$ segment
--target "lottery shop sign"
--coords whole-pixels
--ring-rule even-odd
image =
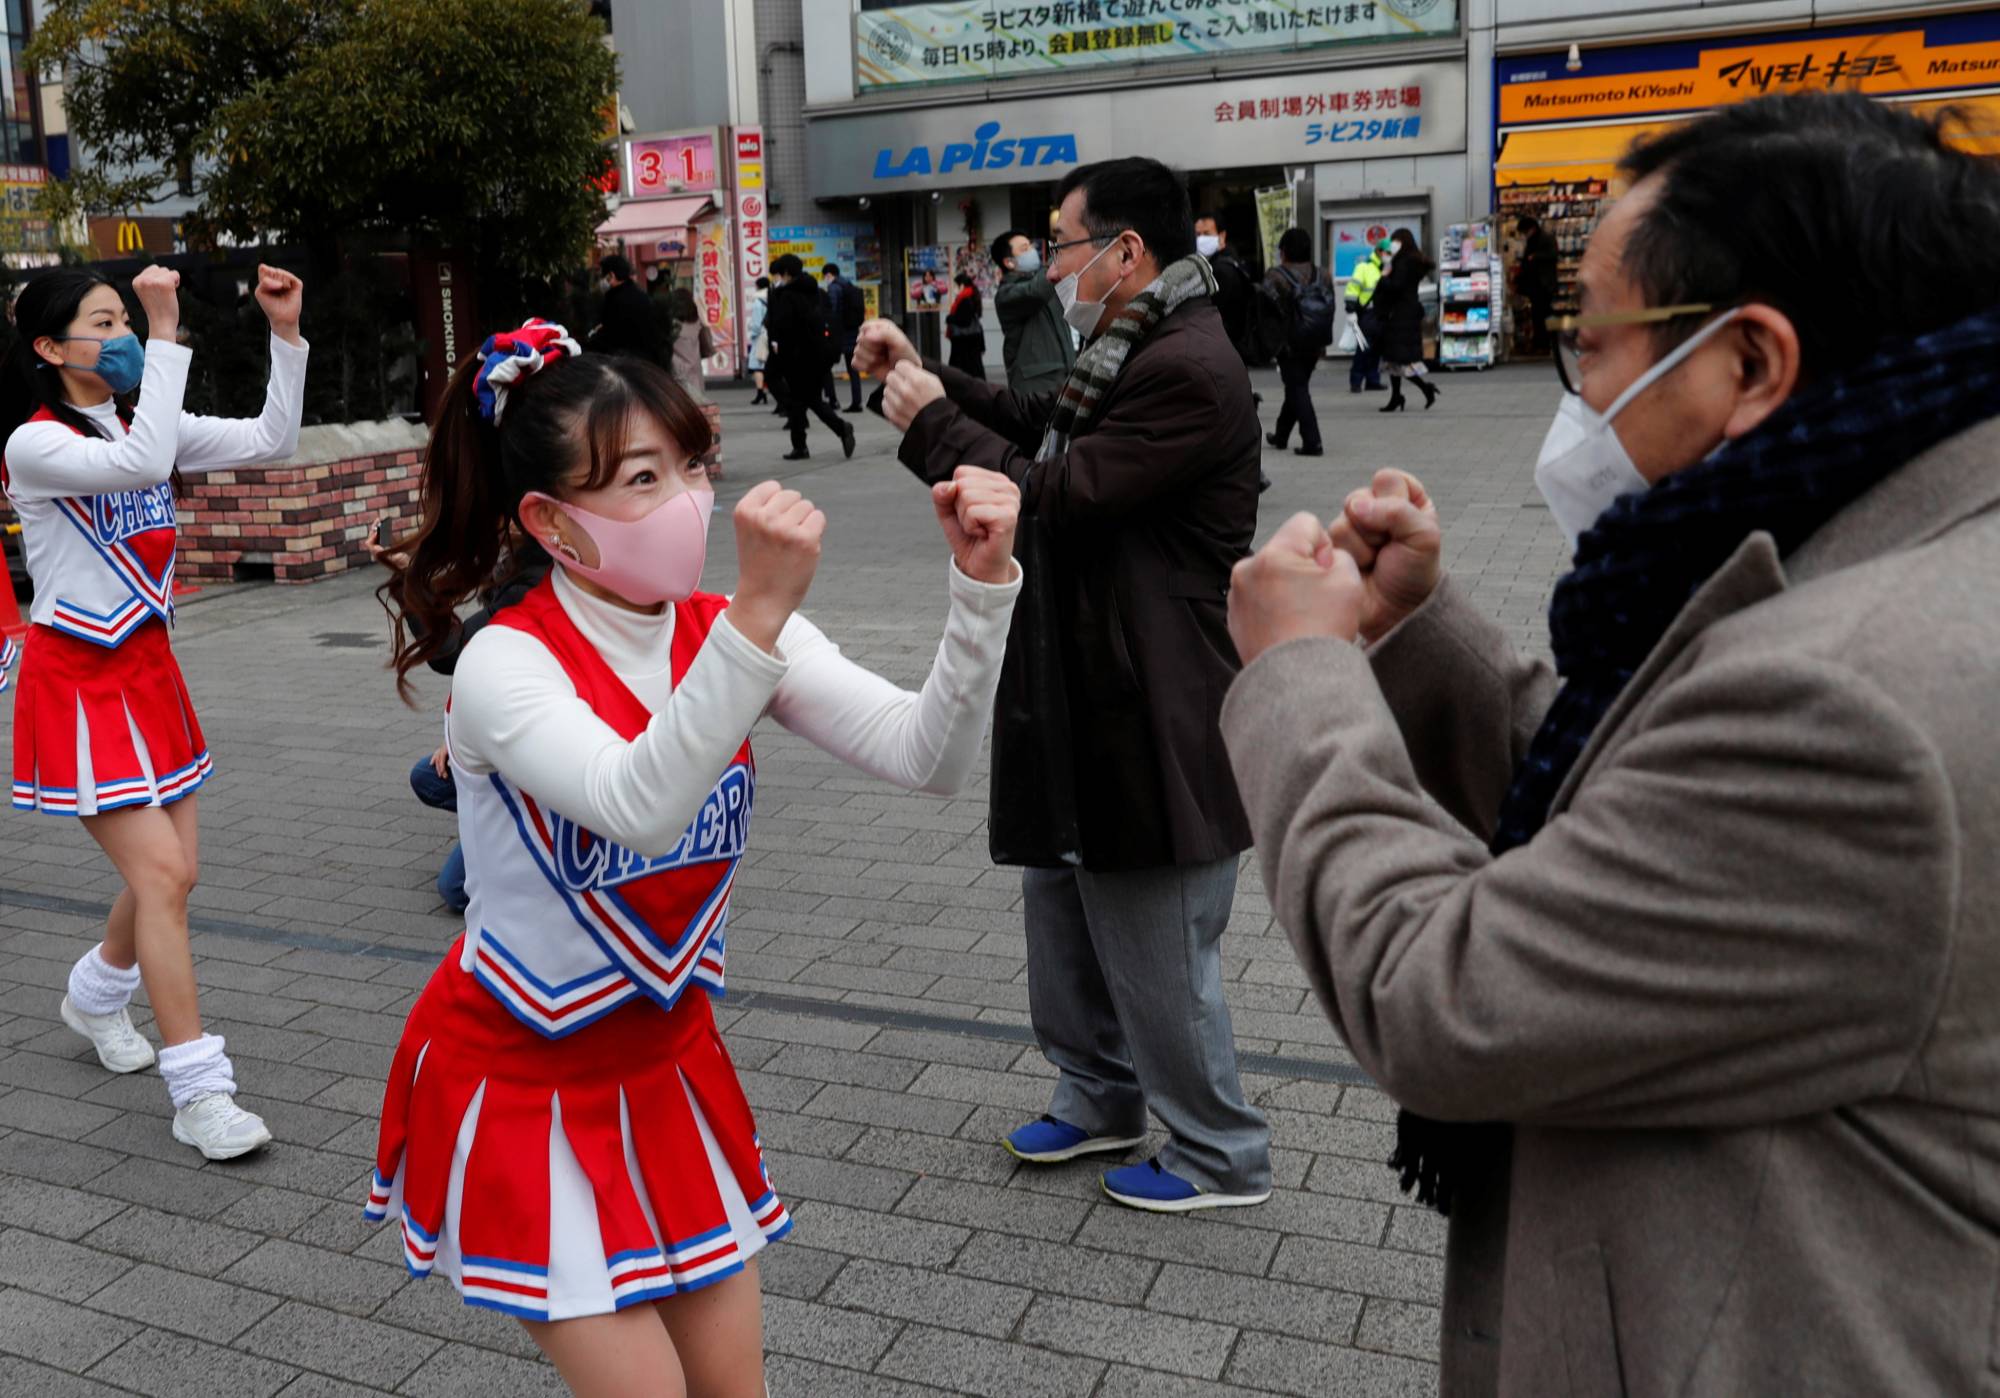
[[[1572,74],[1562,53],[1499,59],[1496,87],[1497,122],[1503,129],[1608,117],[1696,112],[1777,92],[1854,91],[1878,98],[2000,86],[2000,13],[1990,12],[1785,33],[1720,37],[1681,42],[1582,50],[1582,68]]]

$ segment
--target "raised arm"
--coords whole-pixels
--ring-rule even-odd
[[[177,465],[188,474],[288,460],[296,452],[303,409],[303,391],[308,348],[298,331],[303,287],[298,277],[275,267],[261,266],[257,298],[271,324],[271,369],[263,412],[255,419],[229,419],[183,414],[179,420]]]
[[[116,440],[80,435],[60,421],[29,422],[16,429],[5,445],[8,493],[15,499],[43,499],[147,489],[168,481],[175,463],[176,435],[191,357],[189,350],[157,335],[147,341],[138,407],[124,436]]]

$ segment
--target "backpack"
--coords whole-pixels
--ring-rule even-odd
[[[865,301],[858,287],[844,280],[836,280],[835,287],[839,294],[838,324],[844,332],[858,332],[865,319]]]
[[[1311,279],[1303,284],[1288,268],[1283,273],[1295,288],[1289,332],[1289,345],[1295,353],[1321,354],[1333,343],[1337,308],[1334,291],[1329,281],[1314,268],[1311,272]]]

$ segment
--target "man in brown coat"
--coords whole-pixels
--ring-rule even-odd
[[[1235,576],[1231,628],[1247,661],[1223,720],[1274,903],[1322,1002],[1368,1070],[1401,1103],[1397,1163],[1422,1196],[1450,1210],[1440,1386],[1447,1395],[1968,1395],[2000,1393],[2000,614],[2000,174],[1919,119],[1855,96],[1766,98],[1678,129],[1626,158],[1633,184],[1592,238],[1582,269],[1583,314],[1556,327],[1569,402],[1544,448],[1537,480],[1577,553],[1550,606],[1557,674],[1523,660],[1440,569],[1437,516],[1420,485],[1386,471],[1328,528],[1301,514]],[[1908,227],[1926,229],[1926,258],[1901,254]]]
[[[1270,1193],[1269,1128],[1241,1090],[1218,952],[1248,831],[1216,726],[1222,697],[1238,668],[1223,609],[1227,578],[1254,536],[1259,448],[1249,381],[1213,306],[1214,275],[1196,251],[1187,195],[1179,178],[1156,161],[1132,158],[1080,168],[1063,181],[1048,273],[1086,345],[1060,394],[1016,393],[921,359],[887,321],[864,326],[857,362],[865,372],[886,373],[884,415],[906,433],[900,457],[918,477],[935,483],[967,464],[1004,472],[1021,485],[1030,536],[1018,545],[1028,588],[1011,630],[995,720],[990,840],[996,862],[1023,864],[1031,1012],[1041,1047],[1060,1074],[1048,1114],[1010,1134],[1008,1149],[1036,1164],[1126,1151],[1144,1139],[1148,1107],[1170,1133],[1156,1160],[1107,1172],[1104,1189],[1118,1202],[1163,1212],[1262,1202]]]

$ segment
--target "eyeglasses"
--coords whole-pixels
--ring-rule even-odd
[[[1116,233],[1109,235],[1096,235],[1059,242],[1052,242],[1047,245],[1047,256],[1052,260],[1055,254],[1068,247],[1109,242],[1119,238],[1123,233]]]
[[[1563,386],[1569,393],[1580,394],[1583,380],[1578,332],[1582,330],[1635,325],[1656,325],[1682,318],[1709,314],[1719,308],[1706,302],[1625,312],[1550,316],[1544,324],[1554,338],[1556,367]]]

